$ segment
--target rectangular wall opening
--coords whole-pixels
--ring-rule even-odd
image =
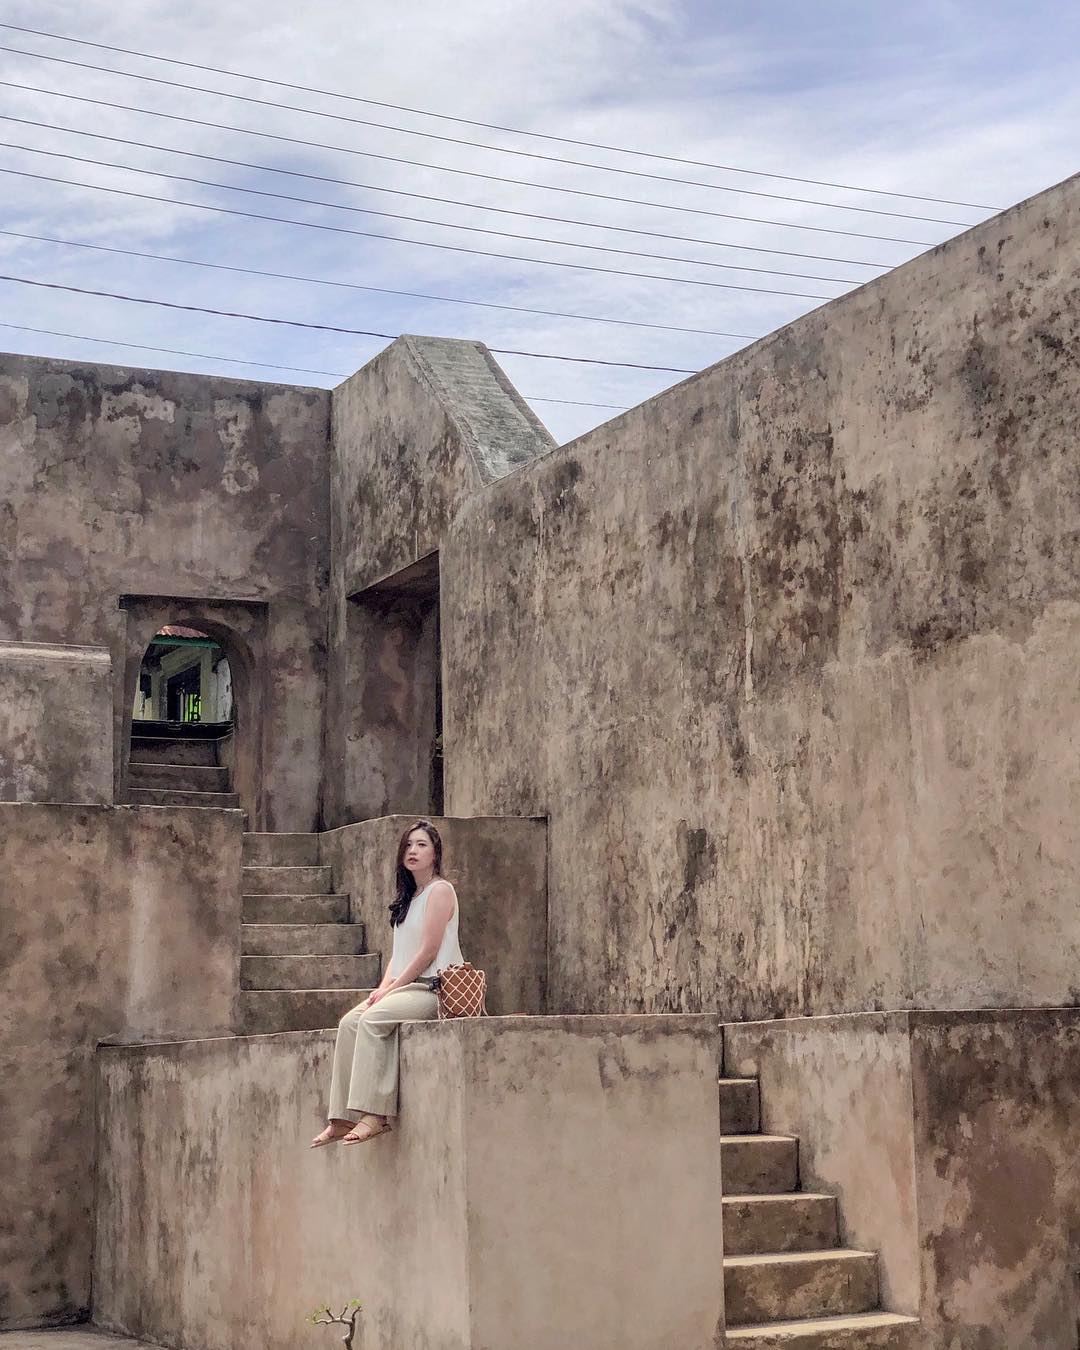
[[[345,762],[346,785],[353,818],[360,819],[399,813],[438,815],[443,811],[442,677],[438,553],[433,554],[349,598],[347,621],[346,747]]]

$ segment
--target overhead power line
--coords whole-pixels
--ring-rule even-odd
[[[773,226],[778,228],[919,247],[934,246],[940,241],[889,236],[866,232],[758,218],[701,207],[659,202],[584,189],[525,180],[329,143],[152,109],[8,80],[0,80],[0,86],[99,107],[242,135],[251,136],[287,144],[431,170],[503,184],[597,200],[712,218]],[[729,247],[753,247],[754,251],[841,262],[853,260],[753,246],[725,245]]]
[[[144,344],[124,339],[120,340],[103,338],[0,321],[0,328],[42,335],[54,336],[78,341],[170,355],[180,355],[198,359],[300,373],[322,375],[334,378],[348,378],[353,372],[330,371],[226,356]],[[611,409],[624,412],[624,406],[603,403],[522,394],[528,401]]]
[[[810,185],[993,212],[1005,209],[938,197],[848,184],[715,163],[623,146],[616,146],[503,125],[359,96],[341,91],[327,90],[249,73],[233,71],[213,66],[7,23],[0,23],[2,28],[94,48],[226,76],[354,102],[506,133],[686,165]]]
[[[265,108],[272,108],[404,135],[550,163],[643,179],[817,207],[825,209],[929,222],[967,229],[971,222],[851,204],[841,204],[752,189],[732,187],[691,179],[513,148],[504,147],[376,121],[207,87],[26,50],[0,44],[0,51],[74,68],[88,70],[155,85],[210,95]]]
[[[0,273],[0,281],[126,302],[257,322],[394,341],[401,335],[277,317],[250,314],[151,298],[135,296]],[[564,361],[572,363],[690,375],[697,374],[697,370],[595,358],[489,347],[493,353],[538,359]]]
[[[461,245],[411,239],[320,222],[310,222],[205,203],[192,202],[124,189],[115,188],[0,166],[0,173],[141,200],[153,201],[175,206],[360,237],[387,240],[395,243],[572,270],[728,290],[833,301],[837,296],[740,285],[735,283],[639,272],[628,269],[609,268],[588,264],[530,257],[468,247]]]
[[[587,315],[493,302],[406,291],[351,282],[212,262],[119,247],[40,235],[22,231],[0,229],[0,235],[15,238],[130,257],[178,264],[234,273],[421,300],[470,306],[541,316],[696,335],[752,340],[758,335],[743,334],[596,315]]]
[[[690,258],[572,240],[567,240],[444,221],[278,192],[268,189],[211,180],[154,169],[147,169],[119,162],[36,147],[0,140],[0,147],[52,158],[60,158],[77,163],[120,170],[138,175],[293,203],[470,233],[476,233],[528,243],[538,243],[656,261],[825,282],[845,286],[861,284],[858,278],[841,278],[736,264],[726,264],[709,259]]]
[[[540,220],[591,229],[644,236],[677,242],[753,252],[762,251],[754,248],[695,236],[685,236],[615,224],[562,217],[365,183],[279,166],[229,158],[190,150],[31,119],[0,112],[0,120],[47,130],[242,168],[277,174],[382,194],[398,196],[522,218]],[[848,259],[847,264],[876,269],[888,269],[896,264]],[[781,272],[777,275],[807,275]],[[453,222],[434,222],[452,226]],[[739,270],[763,270],[767,269],[745,268]],[[385,214],[373,211],[368,214]],[[833,279],[813,277],[809,279]]]

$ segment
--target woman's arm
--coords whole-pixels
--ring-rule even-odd
[[[432,887],[427,899],[420,949],[414,959],[399,973],[388,980],[389,968],[379,988],[369,997],[369,1007],[387,994],[413,983],[418,975],[428,967],[436,957],[454,910],[455,898],[453,889],[446,881],[438,881]]]
[[[392,965],[392,961],[387,963],[386,969],[378,986],[357,1006],[362,1009],[369,1007],[386,993],[394,978]]]

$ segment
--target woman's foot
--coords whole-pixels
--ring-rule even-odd
[[[384,1132],[388,1132],[392,1127],[386,1117],[370,1114],[364,1114],[361,1118],[343,1138],[343,1142],[347,1144],[366,1142]]]
[[[318,1148],[342,1140],[352,1130],[352,1123],[345,1120],[331,1120],[325,1129],[312,1140],[310,1148]]]

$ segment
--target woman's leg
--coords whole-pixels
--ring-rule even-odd
[[[357,1006],[345,1014],[339,1022],[334,1054],[328,1113],[328,1125],[311,1143],[315,1147],[343,1138],[360,1117],[360,1112],[349,1110],[347,1105],[355,1046],[362,1012]]]
[[[385,996],[358,1017],[348,1090],[344,1104],[352,1119],[365,1115],[383,1118],[398,1114],[398,1031],[402,1022],[435,1018],[438,1006],[436,995],[423,986],[410,986]]]

